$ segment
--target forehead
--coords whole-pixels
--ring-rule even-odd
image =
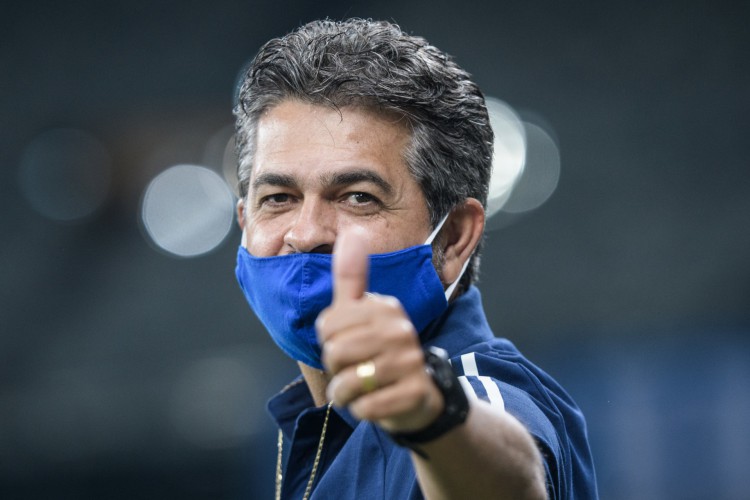
[[[403,154],[412,136],[405,119],[395,114],[378,111],[369,108],[349,106],[337,109],[293,100],[286,100],[264,112],[258,122],[254,162],[253,176],[268,169],[279,170],[303,175],[324,169],[359,168],[370,168],[378,170],[383,174],[400,177],[409,174]]]

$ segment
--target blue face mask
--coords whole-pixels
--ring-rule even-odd
[[[332,254],[300,253],[270,257],[255,257],[240,245],[237,258],[236,277],[249,304],[279,347],[290,357],[315,368],[322,369],[320,348],[315,331],[315,321],[320,312],[332,303]],[[369,292],[396,297],[400,301],[417,331],[421,332],[447,308],[448,300],[461,276],[445,291],[433,265],[431,243],[445,221],[445,217],[428,239],[425,244],[390,253],[369,255]],[[466,267],[465,263],[461,275]]]

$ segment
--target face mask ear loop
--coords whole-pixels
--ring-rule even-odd
[[[451,296],[461,279],[466,270],[471,259],[471,255],[464,263],[460,272],[456,280],[445,290],[445,294],[446,300],[449,300]],[[450,212],[444,216],[433,231],[429,236],[425,242],[425,245],[431,245],[434,240],[439,232],[442,228],[447,219],[450,214]]]
[[[460,272],[458,276],[454,282],[446,289],[445,294],[446,300],[449,301],[452,294],[455,289],[460,281],[467,268],[473,254],[472,254],[464,263]]]
[[[431,245],[434,240],[439,232],[442,228],[447,219],[450,214],[450,212],[444,216],[440,221],[433,231],[428,237],[424,244],[425,245]]]

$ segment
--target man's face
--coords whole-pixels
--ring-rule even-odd
[[[253,256],[273,256],[301,252],[331,252],[338,233],[347,227],[358,226],[364,229],[369,253],[384,253],[422,244],[430,233],[429,215],[426,202],[419,186],[408,171],[402,154],[411,137],[408,128],[395,117],[374,112],[363,108],[347,107],[337,110],[292,100],[287,100],[266,112],[258,122],[255,159],[246,200],[239,205],[239,222],[244,231],[242,243]]]

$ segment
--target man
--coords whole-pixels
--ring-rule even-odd
[[[551,378],[524,358],[509,341],[495,338],[487,324],[475,281],[491,165],[493,137],[482,93],[463,70],[425,40],[404,34],[396,25],[354,19],[346,22],[313,22],[284,37],[267,42],[246,72],[236,107],[240,188],[238,219],[243,232],[236,273],[247,300],[280,348],[299,363],[302,375],[269,402],[269,409],[280,427],[276,498],[595,498],[596,488],[583,417],[568,396]],[[284,470],[282,442],[290,442]]]

